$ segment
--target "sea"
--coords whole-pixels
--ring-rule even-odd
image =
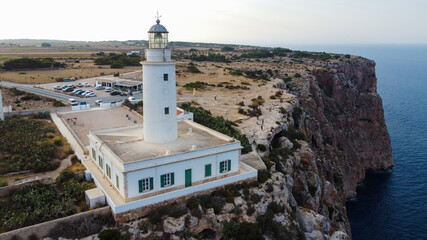
[[[395,166],[390,174],[378,173],[369,173],[364,182],[360,183],[357,190],[357,196],[346,204],[353,238],[355,240],[386,240],[427,239],[427,45],[296,45],[292,46],[282,46],[294,49],[321,52],[343,53],[361,56],[376,61],[377,90],[383,101],[386,122],[390,136]]]

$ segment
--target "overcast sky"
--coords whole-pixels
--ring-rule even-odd
[[[147,39],[147,31],[155,22],[157,8],[161,16],[161,23],[169,30],[171,41],[187,41],[248,44],[266,46],[284,46],[288,44],[346,44],[377,43],[402,43],[427,44],[427,0],[250,0],[215,0],[211,1],[193,0],[175,0],[171,1],[161,0],[112,0],[3,0],[0,5],[2,10],[0,16],[0,39],[30,38],[35,39],[86,40],[88,41],[113,40]]]

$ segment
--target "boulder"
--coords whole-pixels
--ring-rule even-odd
[[[277,216],[276,214],[273,219],[275,222],[279,223],[283,226],[288,226],[289,224],[287,220],[286,222],[285,216],[281,215]]]
[[[188,227],[190,228],[195,227],[198,223],[198,219],[197,217],[191,216],[188,221],[187,224]]]
[[[242,197],[236,197],[235,196],[234,201],[235,206],[242,205],[243,205],[244,201]]]
[[[175,235],[171,235],[170,238],[170,240],[180,240],[180,237]]]
[[[317,230],[315,230],[309,233],[306,232],[305,234],[306,240],[324,240],[325,238],[324,234],[321,232]]]
[[[345,233],[341,231],[335,231],[331,236],[329,239],[330,240],[348,240],[350,239],[348,235]]]
[[[315,230],[319,231],[323,233],[328,232],[330,229],[330,224],[328,218],[313,211],[302,207],[298,207],[296,215],[297,215],[297,219],[301,228],[305,232],[311,233]]]
[[[225,213],[229,213],[230,211],[234,210],[235,207],[233,203],[226,203],[223,208],[223,211],[225,211]]]
[[[170,217],[166,218],[163,222],[163,226],[164,232],[169,233],[173,233],[183,231],[185,228],[185,218],[184,216],[179,218],[174,218]]]

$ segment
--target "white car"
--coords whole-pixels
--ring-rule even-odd
[[[105,88],[105,92],[111,92],[114,90],[110,87],[106,87],[108,88]]]
[[[92,93],[94,92],[90,91],[87,91],[87,92],[83,94],[83,96],[87,96]]]
[[[95,90],[101,90],[105,89],[105,87],[101,85],[97,85],[95,88]]]
[[[73,106],[79,105],[78,104],[78,103],[75,99],[71,98],[67,100],[69,101],[68,102]]]
[[[54,90],[62,90],[62,87],[60,85],[56,85],[55,87],[54,85]]]
[[[84,87],[90,87],[91,85],[89,83],[85,82],[83,84]]]
[[[96,97],[96,93],[93,92],[86,95],[88,97]]]
[[[104,102],[101,100],[96,100],[95,102],[96,104],[100,105]]]

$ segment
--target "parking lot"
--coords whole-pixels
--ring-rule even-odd
[[[75,80],[77,81],[63,82],[50,83],[35,85],[37,86],[47,90],[63,93],[72,96],[71,92],[64,92],[61,90],[55,90],[54,87],[57,86],[61,86],[73,84],[78,87],[74,89],[80,89],[86,91],[91,91],[95,92],[97,96],[94,98],[99,98],[108,97],[111,95],[108,93],[104,91],[106,90],[96,90],[95,88],[96,78],[86,78],[88,79]],[[84,84],[82,83],[87,83],[91,86],[89,87],[84,87],[86,86],[79,87],[77,86],[79,83]],[[82,96],[78,97],[84,98],[86,98]]]

